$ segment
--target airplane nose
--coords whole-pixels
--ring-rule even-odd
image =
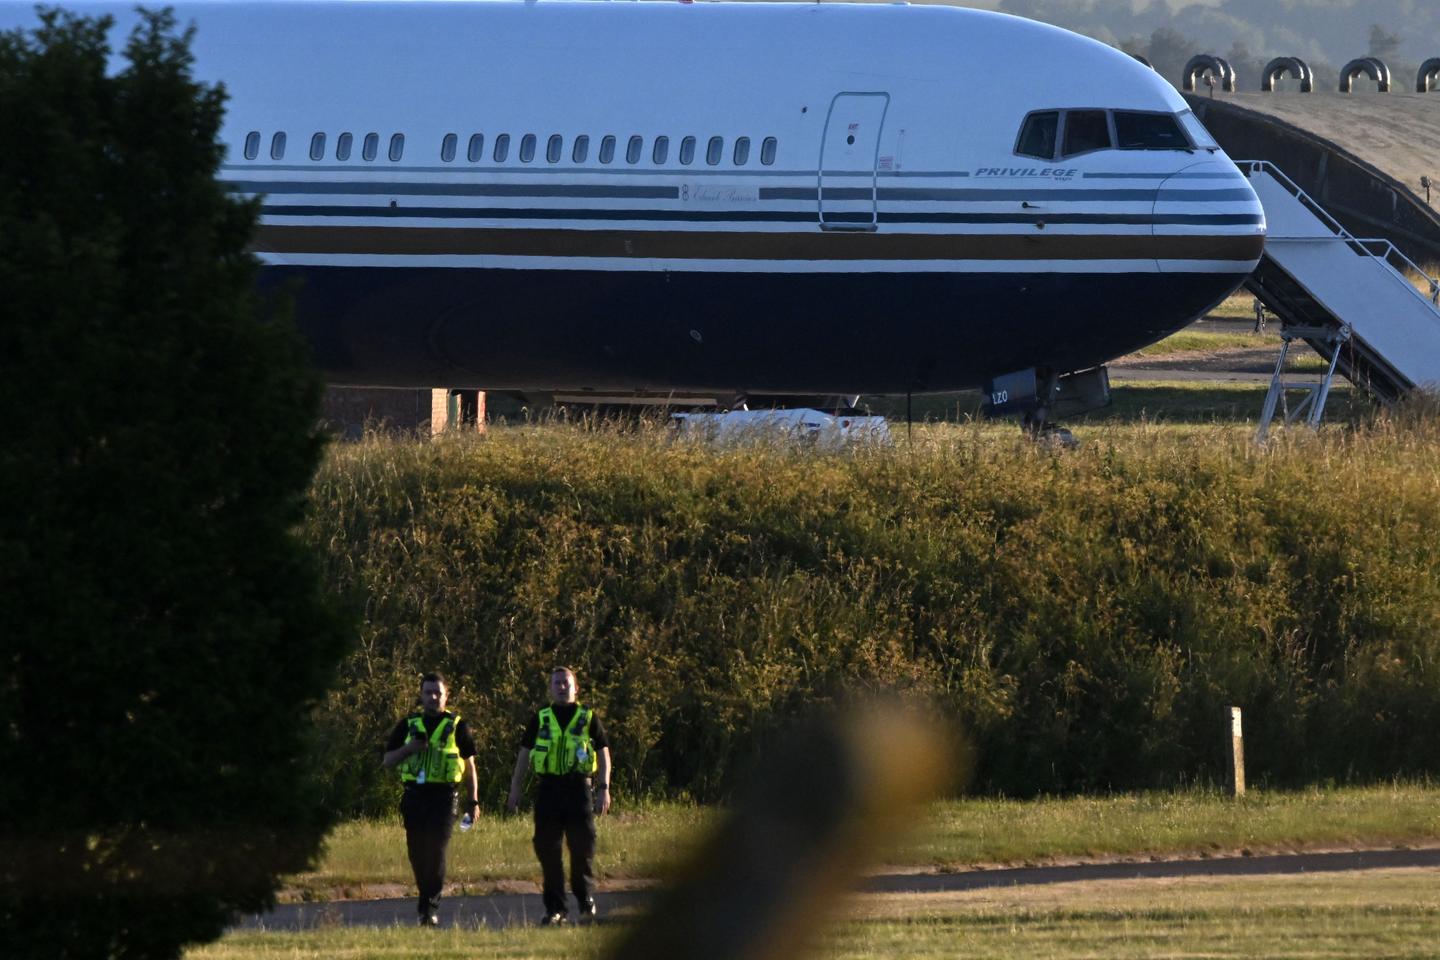
[[[1152,234],[1156,236],[1196,238],[1191,245],[1193,259],[1208,259],[1204,253],[1204,238],[1214,238],[1215,260],[1227,260],[1233,258],[1221,252],[1234,245],[1235,238],[1263,236],[1266,228],[1263,207],[1248,180],[1229,158],[1211,158],[1187,165],[1160,183],[1152,211]],[[1187,268],[1175,262],[1160,259],[1161,272],[1175,272]]]

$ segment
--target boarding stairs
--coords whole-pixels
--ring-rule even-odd
[[[1282,321],[1283,344],[1262,415],[1257,438],[1263,442],[1279,407],[1286,424],[1304,417],[1311,426],[1318,426],[1336,372],[1387,405],[1413,389],[1440,389],[1440,281],[1430,277],[1386,239],[1357,239],[1273,164],[1265,160],[1239,163],[1264,207],[1268,231],[1262,259],[1244,286]],[[1322,381],[1302,385],[1308,395],[1292,410],[1286,394],[1300,386],[1286,379],[1285,363],[1293,341],[1305,341],[1330,363]],[[1424,293],[1412,281],[1411,276],[1428,286]]]

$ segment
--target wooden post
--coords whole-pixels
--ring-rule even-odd
[[[1232,795],[1238,797],[1244,795],[1246,790],[1245,779],[1244,752],[1242,725],[1242,712],[1239,706],[1231,706],[1231,736],[1233,767]]]

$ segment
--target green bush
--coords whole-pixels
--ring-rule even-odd
[[[0,939],[5,957],[172,957],[188,942],[217,938],[233,915],[271,903],[277,877],[310,864],[333,814],[320,805],[308,713],[332,681],[348,638],[321,588],[313,555],[294,535],[323,445],[314,432],[320,390],[289,317],[256,301],[257,262],[246,252],[259,207],[230,199],[216,181],[224,92],[193,81],[188,40],[168,13],[142,15],[117,70],[107,75],[109,22],[51,13],[33,30],[0,34],[0,127],[8,132],[0,158],[0,397],[9,417],[0,445],[0,590],[6,608],[0,646]]]
[[[1183,435],[1144,426],[1093,431],[1082,450],[1056,454],[1001,431],[922,427],[913,446],[838,455],[761,445],[721,450],[668,439],[663,430],[501,429],[484,438],[414,445],[374,439],[335,451],[319,475],[308,536],[328,553],[330,582],[367,599],[360,646],[329,715],[338,804],[373,812],[388,807],[395,788],[375,767],[376,744],[412,695],[416,671],[435,665],[457,679],[455,702],[477,726],[483,795],[498,802],[525,714],[543,697],[544,669],[556,661],[580,667],[583,698],[598,704],[613,731],[618,780],[626,791],[711,798],[724,794],[734,769],[791,718],[851,690],[904,690],[935,698],[937,736],[972,739],[979,750],[973,788],[1016,794],[1224,782],[1231,704],[1245,707],[1251,779],[1278,784],[1440,772],[1440,747],[1430,734],[1440,720],[1440,612],[1434,531],[1440,528],[1440,431],[1424,423],[1282,439],[1263,452],[1223,431]]]

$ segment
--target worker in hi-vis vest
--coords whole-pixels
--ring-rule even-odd
[[[577,702],[578,685],[574,670],[563,666],[552,669],[549,680],[550,705],[532,714],[519,749],[506,806],[511,813],[517,811],[527,771],[535,774],[538,781],[534,810],[534,848],[543,870],[544,925],[564,924],[568,917],[561,839],[568,843],[571,859],[571,889],[576,897],[580,918],[587,921],[595,916],[594,884],[595,814],[604,815],[611,807],[611,757],[604,727],[595,712]]]
[[[446,710],[448,690],[445,678],[436,672],[423,675],[420,690],[420,709],[401,720],[392,731],[386,744],[382,764],[387,768],[398,768],[403,786],[400,808],[406,831],[407,849],[419,894],[419,921],[422,926],[438,926],[438,908],[446,870],[446,855],[456,815],[457,787],[461,788],[465,810],[471,817],[477,813],[476,747],[466,721]]]

